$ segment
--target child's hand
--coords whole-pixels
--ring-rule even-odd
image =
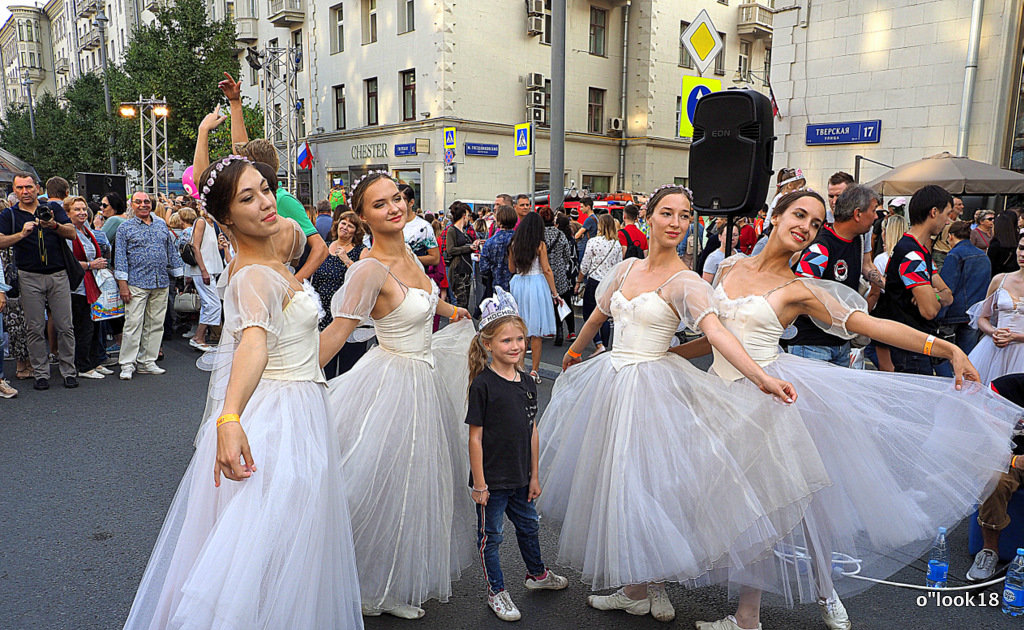
[[[486,506],[489,496],[489,492],[486,488],[482,490],[472,489],[472,497],[474,502],[482,506]]]
[[[541,495],[541,488],[539,483],[535,478],[530,481],[528,492],[528,500],[533,501]]]

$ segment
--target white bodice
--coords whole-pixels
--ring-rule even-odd
[[[995,312],[992,323],[999,328],[1007,328],[1016,333],[1024,332],[1024,300],[1015,303],[1013,296],[1007,291],[1000,287],[997,291],[994,307]]]
[[[779,339],[785,330],[766,297],[759,295],[744,296],[736,299],[729,298],[719,284],[715,289],[713,294],[719,317],[723,324],[740,342],[748,354],[762,367],[767,365],[778,357],[779,347]],[[728,380],[738,380],[744,376],[721,355],[717,349],[713,348],[714,359],[712,368],[716,374]]]
[[[611,352],[612,364],[617,370],[626,365],[653,360],[663,357],[671,345],[674,335],[680,325],[680,318],[666,301],[655,291],[644,292],[631,299],[626,299],[621,291],[616,290],[612,296],[610,305],[615,325],[615,343]]]
[[[534,258],[528,271],[519,275],[527,276],[532,275],[541,275],[543,272],[541,268],[539,255]]]
[[[433,366],[433,354],[431,349],[432,327],[433,319],[439,299],[439,290],[432,280],[432,293],[418,288],[407,288],[406,293],[401,303],[387,315],[373,320],[378,343],[383,350],[406,357],[423,361]]]
[[[268,347],[268,360],[262,378],[273,380],[326,382],[319,364],[319,337],[316,333],[318,321],[320,317],[320,300],[310,285],[306,283],[303,291],[296,292],[290,299],[281,313],[280,333],[276,342]]]

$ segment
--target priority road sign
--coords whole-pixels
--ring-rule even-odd
[[[706,10],[702,10],[698,16],[680,36],[680,41],[694,61],[700,73],[704,73],[714,60],[723,47],[722,39],[715,28]]]
[[[446,127],[443,129],[444,133],[444,149],[455,149],[457,145],[456,144],[456,128],[452,127]]]
[[[680,112],[678,137],[693,137],[693,118],[698,100],[707,94],[722,90],[721,81],[717,79],[706,78],[691,76],[684,76],[682,83],[682,97],[685,110]]]
[[[514,137],[515,143],[514,155],[519,156],[532,154],[532,130],[530,122],[515,125]]]

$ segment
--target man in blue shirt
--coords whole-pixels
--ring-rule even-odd
[[[485,284],[484,297],[491,296],[494,287],[500,287],[508,292],[513,273],[508,268],[508,248],[514,234],[514,230],[518,217],[514,209],[509,206],[499,206],[495,212],[496,223],[499,229],[496,233],[485,242],[481,251],[480,272]],[[486,282],[489,277],[491,282]]]
[[[330,242],[329,234],[333,223],[332,214],[331,202],[327,200],[321,200],[317,205],[317,214],[315,222],[315,228],[326,244]]]
[[[953,302],[938,315],[940,326],[951,329],[955,339],[954,343],[966,353],[971,353],[978,340],[978,331],[970,326],[967,311],[971,306],[985,299],[988,286],[991,280],[991,264],[986,252],[970,243],[971,229],[966,221],[955,221],[949,228],[949,239],[952,246],[946,257],[939,275],[949,288],[953,296]],[[953,376],[948,360],[936,367],[936,372],[941,376]]]
[[[118,226],[115,242],[115,273],[121,298],[125,304],[125,321],[119,359],[121,380],[130,380],[136,371],[143,374],[162,374],[166,371],[156,365],[167,307],[170,276],[183,277],[184,266],[175,246],[175,239],[165,223],[153,216],[151,199],[147,193],[139,191],[133,194],[131,200],[136,215]]]

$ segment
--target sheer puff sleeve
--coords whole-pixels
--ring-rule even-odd
[[[597,308],[606,316],[611,317],[611,300],[612,296],[620,287],[627,273],[636,259],[628,259],[615,265],[605,276],[600,282],[596,290],[595,295]]]
[[[695,332],[706,315],[718,313],[712,296],[713,290],[711,286],[693,271],[686,270],[678,273],[668,280],[664,286],[659,291],[662,298],[672,306],[680,317],[681,325]]]
[[[854,339],[858,334],[847,331],[846,324],[849,318],[854,312],[868,313],[868,307],[865,299],[858,293],[845,285],[835,281],[805,278],[798,279],[826,309],[830,316],[831,322],[820,321],[814,318],[810,318],[814,324],[827,333],[846,339]]]
[[[363,322],[367,321],[389,272],[387,267],[374,258],[364,258],[348,268],[343,286],[333,297],[331,305],[331,313],[334,318],[354,319]]]
[[[1003,289],[1001,287],[989,295],[983,300],[973,305],[967,310],[967,314],[970,318],[970,326],[976,330],[980,330],[978,322],[982,317],[989,318],[991,323],[994,327],[998,327],[998,318],[997,303],[999,294]]]
[[[268,345],[274,345],[282,330],[283,310],[294,292],[286,278],[268,266],[252,264],[242,268],[232,275],[226,288],[224,309],[225,313],[224,330],[236,341],[240,340],[243,331],[250,327],[259,327],[264,329],[268,336]]]
[[[295,220],[283,216],[282,219],[285,223],[285,228],[283,231],[287,236],[281,237],[282,254],[285,256],[283,262],[287,264],[296,262],[300,259],[305,249],[307,238],[301,227]]]

